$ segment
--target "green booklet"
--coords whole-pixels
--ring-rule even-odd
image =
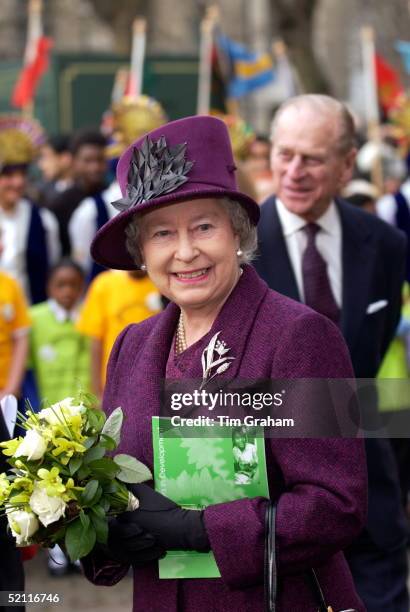
[[[169,418],[153,417],[154,480],[156,490],[168,497],[185,508],[202,509],[209,505],[245,498],[251,498],[259,496],[270,497],[267,477],[263,428],[236,428],[213,425],[212,430],[212,437],[206,437],[209,427],[195,427],[195,433],[198,437],[184,437],[181,427],[171,427]],[[159,577],[164,579],[177,578],[216,578],[221,576],[212,553],[201,553],[193,551],[169,551],[165,557],[159,561]],[[189,436],[193,434],[191,426]]]

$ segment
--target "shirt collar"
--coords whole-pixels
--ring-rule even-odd
[[[68,321],[68,320],[74,322],[78,319],[78,307],[74,307],[70,312],[65,309],[53,299],[49,299],[48,302],[50,309],[54,315],[57,321],[61,323]]]
[[[280,222],[283,229],[284,236],[287,237],[297,232],[307,225],[307,221],[298,215],[288,210],[278,197],[276,200],[277,206],[277,210]],[[339,219],[336,205],[333,200],[324,213],[314,222],[318,225],[327,233],[330,235],[334,235],[337,230]]]

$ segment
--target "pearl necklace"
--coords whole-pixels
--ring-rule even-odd
[[[176,355],[178,355],[187,349],[187,345],[184,325],[182,312],[181,311],[179,318],[177,327],[176,336],[175,349]]]
[[[187,349],[187,344],[184,324],[182,310],[179,317],[176,333],[175,344],[175,354],[178,355]],[[243,272],[243,269],[239,267],[239,279]]]

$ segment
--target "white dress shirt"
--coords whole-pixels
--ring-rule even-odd
[[[376,205],[376,212],[378,217],[390,224],[395,226],[396,222],[397,204],[394,195],[390,194],[386,194],[377,200]],[[410,177],[401,185],[400,190],[406,201],[410,210]]]
[[[29,282],[26,269],[26,253],[27,243],[31,213],[31,204],[25,199],[21,199],[14,208],[13,210],[7,211],[0,208],[0,228],[1,232],[0,241],[2,245],[2,250],[0,254],[0,268],[15,278],[21,285],[28,299],[30,294],[29,289]],[[58,224],[54,215],[49,211],[42,208],[39,212],[46,234],[46,239],[49,262],[50,266],[56,263],[60,256],[60,248]]]
[[[336,206],[333,201],[323,215],[314,222],[322,229],[316,234],[316,246],[319,252],[327,263],[327,270],[333,295],[338,306],[342,306],[342,231],[340,217]],[[295,275],[297,286],[301,300],[304,301],[304,293],[302,271],[302,257],[307,245],[307,237],[303,229],[308,223],[305,219],[289,211],[280,200],[276,199],[278,214],[291,264]]]
[[[49,298],[48,303],[51,311],[59,323],[63,323],[69,321],[76,322],[79,316],[79,304],[75,305],[71,311],[67,311],[64,307],[59,304],[53,299]]]
[[[71,253],[72,257],[84,270],[87,275],[92,269],[92,261],[90,253],[90,247],[97,230],[97,210],[95,202],[92,197],[87,197],[80,203],[71,216],[68,227],[71,246]],[[113,218],[119,211],[114,208],[110,203],[121,198],[122,196],[118,182],[114,181],[101,195],[106,205],[109,219]]]

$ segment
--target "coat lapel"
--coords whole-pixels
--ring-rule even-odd
[[[288,253],[282,228],[277,211],[275,198],[270,198],[262,207],[262,215],[259,230],[259,235],[260,241],[263,245],[264,255],[264,272],[262,276],[267,280],[269,286],[278,292],[300,302],[300,298],[295,277]],[[254,266],[258,269],[258,261]]]
[[[143,401],[138,403],[139,416],[137,421],[142,424],[140,431],[136,431],[135,435],[139,438],[139,447],[146,455],[140,459],[149,465],[153,465],[152,444],[152,417],[160,414],[161,401],[167,361],[179,314],[179,308],[171,302],[158,318],[157,322],[144,342],[144,347],[133,367],[141,370],[137,372],[133,371],[130,376],[130,380],[136,380],[140,382],[141,388],[135,389],[135,393],[143,397]]]
[[[198,351],[195,359],[187,372],[187,376],[202,381],[202,371],[201,358],[202,352],[216,333],[220,332],[218,338],[226,343],[226,347],[230,349],[225,356],[234,357],[227,370],[214,378],[229,381],[237,377],[240,370],[242,358],[245,352],[249,336],[253,328],[255,317],[257,317],[260,304],[269,290],[266,284],[249,264],[243,267],[243,274],[215,320],[210,331],[206,336]]]
[[[191,389],[199,388],[202,380],[201,354],[214,335],[219,332],[219,339],[224,341],[230,350],[225,356],[234,357],[228,369],[213,379],[220,389],[238,376],[251,331],[261,303],[269,289],[251,266],[246,265],[241,277],[216,318],[211,329],[199,344],[194,353],[187,358],[184,368],[181,388],[174,387],[174,381],[170,381],[171,387],[167,388],[167,396],[171,390],[187,392]],[[139,448],[144,449],[145,456],[140,459],[152,466],[152,456],[151,425],[152,416],[160,414],[161,401],[168,357],[179,314],[179,308],[172,302],[162,314],[146,339],[144,348],[134,367],[144,370],[131,375],[141,382],[144,401],[139,404],[139,422],[144,424],[140,431],[133,432],[139,439]],[[189,409],[183,414],[190,414]]]
[[[371,232],[362,219],[357,217],[347,204],[339,200],[337,204],[341,219],[342,229],[342,313],[341,324],[342,332],[351,352],[366,313],[369,296],[373,268],[375,264],[376,250],[372,242]]]

